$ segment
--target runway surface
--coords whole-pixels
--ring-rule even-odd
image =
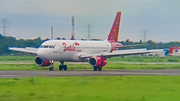
[[[167,75],[176,76],[180,75],[180,69],[164,69],[162,70],[106,70],[100,71],[84,70],[75,70],[71,71],[73,70],[67,71],[0,71],[0,78],[20,78],[24,77],[39,76],[50,77],[67,76],[111,76],[115,75],[113,76],[131,75]]]

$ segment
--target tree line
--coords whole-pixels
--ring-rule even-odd
[[[22,48],[27,47],[31,47],[38,48],[42,42],[47,41],[45,40],[49,40],[48,38],[46,39],[41,39],[40,37],[32,39],[19,39],[17,40],[16,38],[12,37],[4,36],[0,35],[0,55],[10,55],[14,54],[19,55],[28,55],[20,52],[17,52],[8,50],[8,47],[20,47]],[[123,44],[124,45],[134,45],[134,44],[136,45],[141,44],[138,46],[128,47],[122,48],[125,49],[131,49],[140,48],[157,49],[168,49],[173,46],[180,46],[180,42],[176,41],[178,42],[170,42],[166,43],[160,42],[155,42],[152,40],[148,40],[147,42],[143,42],[141,39],[139,42],[135,42],[131,41],[128,39],[125,41],[121,41],[119,42]],[[59,40],[60,40],[60,38],[56,38]],[[64,38],[63,40],[65,40]],[[145,45],[142,45],[143,44]]]

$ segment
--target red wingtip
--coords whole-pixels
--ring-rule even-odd
[[[119,33],[119,29],[121,21],[121,19],[122,11],[118,11],[113,24],[110,32],[108,36],[108,40],[111,40],[117,42],[118,41]]]

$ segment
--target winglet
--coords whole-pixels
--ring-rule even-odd
[[[118,42],[119,32],[119,31],[121,20],[122,11],[117,12],[117,15],[116,16],[113,24],[110,32],[108,36],[108,39],[109,41],[112,40],[116,42]]]

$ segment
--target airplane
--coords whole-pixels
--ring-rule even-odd
[[[22,52],[33,53],[37,54],[37,57],[35,59],[35,64],[38,66],[50,66],[48,70],[52,71],[54,70],[53,63],[54,65],[54,61],[58,61],[62,64],[58,66],[60,71],[65,70],[66,72],[67,68],[67,65],[64,65],[64,62],[89,62],[89,64],[93,67],[94,71],[101,71],[103,66],[105,66],[107,63],[106,59],[112,57],[119,56],[123,57],[129,55],[145,54],[148,53],[163,51],[163,50],[156,49],[158,50],[137,49],[135,49],[121,50],[122,47],[130,47],[128,46],[123,46],[123,44],[119,43],[118,44],[119,30],[120,25],[122,12],[120,10],[116,15],[115,19],[110,32],[107,39],[103,41],[93,41],[73,40],[48,40],[42,43],[39,48],[35,48],[27,47],[25,48],[9,47],[9,50],[20,51]]]

